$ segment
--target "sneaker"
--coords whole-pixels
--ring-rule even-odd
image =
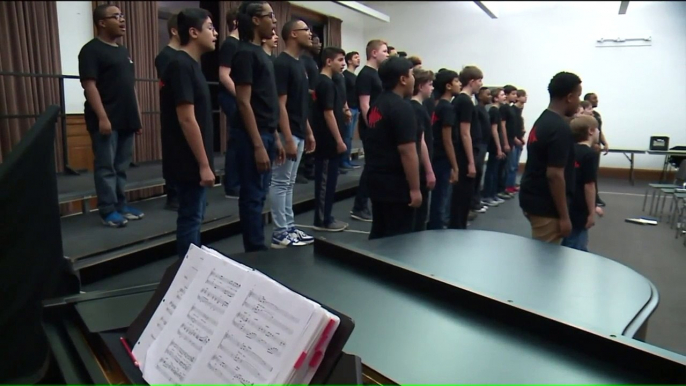
[[[505,200],[510,199],[513,197],[513,196],[508,193],[504,192],[500,192],[502,193],[498,193],[497,196],[498,197]]]
[[[232,199],[238,199],[239,195],[239,191],[234,189],[227,189],[229,190],[225,190],[225,198]]]
[[[128,206],[123,207],[119,212],[122,216],[128,220],[139,220],[143,218],[145,214],[141,211],[135,208]]]
[[[350,213],[351,218],[355,219],[355,220],[367,222],[372,222],[372,216],[369,210],[370,209],[366,209],[361,211],[359,210],[352,210]]]
[[[468,215],[468,221],[472,221],[476,219],[478,217],[478,213],[471,211],[470,212]]]
[[[472,212],[479,213],[485,213],[487,212],[487,208],[489,207],[485,206],[483,207],[482,207],[478,209],[472,210]]]
[[[288,247],[297,246],[303,246],[308,244],[301,241],[294,235],[288,232],[280,232],[282,233],[272,235],[271,248],[276,249],[283,249]]]
[[[357,169],[361,168],[361,165],[358,164],[354,162],[350,162],[350,165],[349,166],[353,169]]]
[[[353,167],[351,165],[347,164],[343,164],[339,166],[339,170],[343,170],[348,171],[353,170]]]
[[[289,232],[291,235],[307,245],[312,244],[314,241],[314,237],[294,227],[289,230]]]
[[[317,231],[339,232],[343,231],[347,228],[349,224],[346,223],[341,221],[335,220],[334,221],[327,225],[319,226],[314,225],[313,229]]]
[[[489,198],[489,199],[482,200],[481,203],[483,205],[491,207],[495,207],[499,205],[500,203],[493,199]]]
[[[506,201],[500,198],[501,197],[495,196],[497,197],[493,197],[492,200],[499,205],[505,202]]]
[[[102,221],[104,225],[117,228],[126,226],[127,222],[128,222],[120,213],[115,211],[102,218]]]
[[[599,197],[597,197],[596,200],[596,206],[601,207],[605,207],[606,205],[606,203]]]
[[[339,168],[339,173],[340,175],[344,175],[348,173],[349,170]]]

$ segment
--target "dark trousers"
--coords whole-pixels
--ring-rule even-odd
[[[408,203],[388,202],[378,201],[372,200],[372,214],[373,218],[371,230],[369,237],[370,240],[404,234],[412,232],[415,221],[415,209],[409,206]]]
[[[314,192],[315,200],[315,204],[314,225],[318,227],[327,226],[333,222],[332,209],[335,199],[335,194],[339,171],[340,155],[332,158],[315,157],[315,176],[314,174],[315,188]]]
[[[236,98],[229,93],[224,92],[220,92],[218,98],[220,106],[227,119],[227,146],[225,158],[223,185],[225,193],[233,195],[238,191],[240,187],[237,167],[236,152],[236,142],[233,137],[235,136],[234,130],[231,129],[232,123],[235,122],[237,112]]]
[[[595,165],[596,176],[598,175],[600,159],[601,155],[600,152],[598,152]],[[596,203],[600,200],[598,186],[598,178],[596,177],[595,185],[596,191]]]
[[[249,135],[244,131],[238,129],[235,133],[237,162],[240,190],[238,203],[244,248],[246,252],[267,250],[264,240],[264,232],[263,211],[271,180],[271,170],[261,174],[257,169],[254,153],[254,147]],[[270,160],[275,160],[275,144],[274,133],[261,133],[261,138]]]
[[[431,195],[431,201],[429,207],[429,221],[427,227],[429,230],[442,229],[447,225],[448,209],[450,198],[451,185],[449,181],[451,169],[450,163],[447,157],[435,157],[432,165],[436,179],[436,183]]]
[[[450,229],[466,229],[471,205],[471,200],[474,193],[474,186],[476,182],[475,178],[470,178],[465,175],[459,175],[458,182],[453,186],[450,210],[450,219],[448,227]]]
[[[509,153],[503,160],[499,160],[497,178],[497,190],[496,194],[504,192],[506,188],[506,181],[508,172],[509,158]]]
[[[369,210],[368,204],[369,202],[369,194],[368,179],[366,169],[364,166],[360,178],[359,185],[357,190],[353,208],[353,211],[364,211]],[[359,136],[363,143],[363,148],[366,149],[365,142],[366,137],[367,129],[363,122],[360,122],[359,129]],[[364,118],[360,117],[360,121]]]
[[[475,150],[474,156],[475,162],[476,173],[474,187],[474,193],[472,197],[472,209],[477,210],[481,208],[481,184],[484,174],[484,167],[485,159],[487,151],[487,144],[479,144]],[[478,153],[476,152],[478,148]]]
[[[101,135],[97,129],[90,132],[94,157],[94,179],[100,216],[105,217],[115,211],[122,210],[126,205],[125,187],[127,180],[127,171],[132,160],[134,132],[130,132],[113,130],[110,135]]]
[[[427,229],[427,225],[430,197],[431,193],[425,186],[420,189],[422,196],[422,203],[420,207],[415,210],[413,229],[413,231],[418,232],[423,231]]]
[[[486,164],[486,167],[484,173],[484,179],[482,196],[487,199],[491,199],[496,197],[498,185],[498,176],[500,161],[497,157],[497,152],[489,153],[489,158]]]
[[[201,247],[201,227],[204,217],[206,205],[207,188],[200,186],[198,182],[186,183],[176,183],[173,185],[177,188],[179,204],[177,220],[177,251],[179,258],[184,258],[191,244]]]

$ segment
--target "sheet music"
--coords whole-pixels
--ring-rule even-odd
[[[183,297],[168,323],[148,351],[146,364],[143,369],[143,378],[150,384],[183,384],[203,348],[209,342],[217,329],[222,327],[221,323],[222,317],[235,300],[238,308],[249,292],[249,287],[242,288],[249,271],[244,267],[230,260],[202,251],[206,256],[201,267],[192,283],[188,288],[187,293],[196,295]]]
[[[202,264],[207,254],[194,245],[192,245],[185,257],[165,296],[158,306],[139,339],[135,344],[132,351],[134,355],[140,364],[140,368],[144,368],[147,351],[169,321],[174,311],[188,289]]]
[[[282,384],[287,378],[283,374],[292,368],[302,351],[298,351],[296,346],[312,316],[317,305],[290,291],[272,280],[259,275],[250,275],[255,284],[251,286],[249,293],[235,313],[226,314],[222,321],[221,326],[216,332],[220,339],[215,339],[205,347],[189,377],[195,384]]]

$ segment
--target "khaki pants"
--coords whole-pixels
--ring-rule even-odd
[[[555,218],[543,217],[531,215],[525,213],[525,215],[531,224],[532,232],[532,238],[538,240],[549,243],[557,244],[561,244],[562,238],[559,226],[559,219]]]

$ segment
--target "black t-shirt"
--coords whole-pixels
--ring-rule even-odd
[[[278,125],[279,115],[279,106],[275,80],[273,63],[270,58],[261,47],[251,43],[242,42],[233,60],[230,74],[236,86],[251,85],[251,99],[250,103],[256,120],[258,131],[275,133]],[[236,119],[238,129],[247,130],[241,113],[239,112]]]
[[[523,139],[524,133],[524,128],[523,115],[522,117],[523,110],[515,105],[512,105],[511,108],[515,116],[516,127],[515,130],[515,137],[519,138],[521,140]]]
[[[319,67],[313,57],[307,54],[303,54],[300,58],[301,61],[306,70],[306,72],[308,79],[309,86],[309,90],[315,90],[316,84],[320,74]]]
[[[479,123],[481,131],[481,138],[479,142],[482,145],[488,145],[492,140],[492,135],[490,119],[489,114],[486,109],[484,105],[479,104],[476,107]]]
[[[400,144],[416,143],[418,135],[413,109],[409,102],[392,91],[386,91],[381,94],[370,107],[368,118],[370,124],[365,145],[365,171],[368,175],[369,193],[372,200],[388,202],[410,202],[409,188],[400,154],[397,148]]]
[[[288,113],[290,127],[292,134],[302,139],[305,138],[306,127],[309,107],[309,96],[307,76],[303,64],[297,59],[283,51],[274,61],[274,67],[277,92],[278,96],[287,95],[286,109]]]
[[[516,135],[518,125],[515,113],[512,107],[508,104],[502,104],[500,107],[501,120],[505,122],[508,142],[511,147],[514,146],[514,139]]]
[[[347,94],[345,77],[342,74],[334,73],[332,75],[332,81],[333,79],[335,86],[336,84],[336,89],[338,93],[342,98],[344,105],[347,101]]]
[[[420,182],[422,186],[426,186],[426,181],[425,170],[422,163],[421,146],[422,134],[424,135],[424,139],[427,144],[427,149],[430,160],[433,155],[433,137],[431,119],[423,105],[414,99],[409,102],[412,106],[416,120],[417,134],[417,151],[420,168]]]
[[[489,117],[489,121],[491,125],[496,124],[497,126],[496,131],[497,129],[498,137],[500,140],[500,134],[501,120],[500,109],[492,104],[488,110]],[[496,156],[497,154],[497,146],[496,148],[495,138],[491,137],[489,143],[488,150],[489,154]]]
[[[456,120],[455,111],[450,101],[443,99],[439,99],[438,103],[435,105],[433,114],[431,119],[434,143],[434,157],[447,157],[443,141],[443,132],[442,134],[443,127],[450,126],[451,128],[451,136],[454,142],[455,134],[454,135]]]
[[[520,206],[526,212],[532,215],[555,218],[559,217],[550,189],[548,179],[546,175],[547,167],[565,167],[565,180],[568,203],[573,194],[574,188],[574,142],[569,124],[563,117],[547,108],[534,124],[528,138],[527,147],[528,155],[524,173],[521,180],[520,193]]]
[[[194,107],[194,114],[200,130],[206,154],[212,170],[214,157],[213,148],[213,136],[212,103],[208,85],[200,64],[185,52],[180,51],[168,65],[161,80],[160,102],[163,166],[163,175],[166,180],[176,182],[200,182],[199,165],[183,133],[176,110],[177,106],[191,103]]]
[[[456,159],[460,173],[466,175],[468,171],[468,160],[460,132],[460,127],[461,123],[470,123],[470,133],[472,141],[471,147],[474,149],[481,139],[481,130],[477,111],[471,98],[467,94],[461,93],[454,98],[453,103],[456,118],[453,133],[453,142],[455,149]],[[473,150],[473,155],[476,159],[477,154],[476,150]]]
[[[161,79],[167,66],[172,60],[177,52],[177,51],[169,46],[165,46],[160,52],[155,59],[155,65],[157,72],[157,78]]]
[[[434,112],[437,102],[437,100],[432,97],[431,98],[425,99],[423,103],[423,105],[427,112],[429,116],[429,117],[433,117]]]
[[[345,78],[346,93],[348,106],[351,109],[359,109],[359,100],[356,96],[355,87],[357,75],[350,71],[347,70],[342,73]]]
[[[598,131],[600,132],[602,129],[602,118],[600,114],[595,110],[593,110],[593,114],[594,118],[598,121]]]
[[[94,80],[104,108],[113,130],[128,131],[135,131],[141,128],[141,124],[135,91],[135,80],[134,65],[125,46],[113,46],[102,41],[98,38],[94,38],[83,46],[79,54],[79,74],[81,80]],[[84,112],[86,124],[89,131],[98,131],[98,119],[88,100],[84,105]]]
[[[239,49],[239,45],[240,41],[232,36],[228,36],[222,44],[219,51],[219,66],[231,68],[232,67],[233,59],[235,55]],[[227,93],[229,92],[220,82],[219,92]]]
[[[360,96],[370,95],[370,103],[369,101],[370,108],[382,92],[382,83],[377,70],[365,65],[358,75],[355,86],[356,94],[358,101],[359,101]],[[364,119],[360,119],[360,126],[364,131],[367,127]]]
[[[316,82],[316,88],[313,95],[313,100],[312,127],[316,142],[315,155],[319,157],[328,158],[333,158],[338,155],[336,142],[324,117],[324,111],[333,110],[339,130],[340,131],[344,124],[344,118],[343,109],[344,101],[333,80],[324,74],[320,74]]]
[[[586,220],[589,214],[585,196],[585,185],[588,183],[595,183],[597,178],[595,165],[598,154],[591,147],[581,144],[575,144],[575,165],[575,187],[572,202],[570,206],[570,220],[574,229],[585,229]]]

